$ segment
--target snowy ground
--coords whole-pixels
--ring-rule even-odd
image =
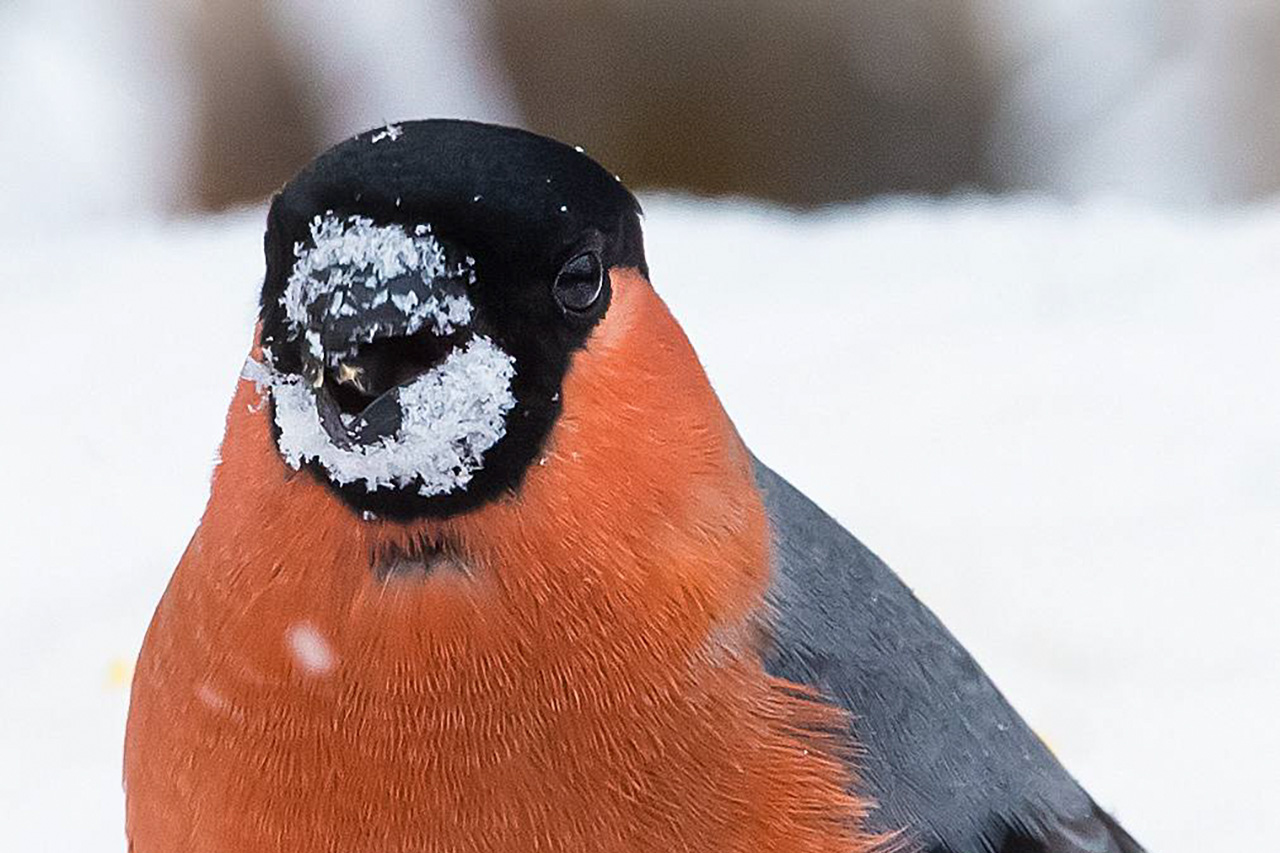
[[[1273,615],[1280,575],[1280,207],[1186,218],[1103,203],[1067,209],[1046,202],[892,203],[799,219],[762,209],[651,198],[647,228],[654,279],[693,338],[728,408],[757,452],[818,499],[900,571],[957,632],[1068,764],[1157,853],[1260,849],[1280,835],[1279,625]],[[155,601],[199,516],[226,403],[247,347],[261,265],[259,212],[194,223],[134,224],[0,244],[6,260],[0,311],[14,363],[0,433],[0,559],[9,588],[0,601],[0,826],[12,851],[123,851],[118,763],[130,664]]]

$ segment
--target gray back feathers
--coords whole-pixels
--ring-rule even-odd
[[[879,801],[872,817],[874,830],[905,830],[911,846],[933,853],[1141,853],[1141,848],[1098,807],[1036,737],[956,639],[881,560],[786,481],[757,460],[756,475],[765,500],[774,540],[774,576],[771,591],[766,666],[773,675],[817,688],[830,701],[852,713],[851,734],[861,753],[857,760],[862,790]]]

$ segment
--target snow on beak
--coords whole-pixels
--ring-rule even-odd
[[[515,360],[488,337],[471,329],[475,311],[467,290],[476,283],[472,258],[452,259],[428,226],[379,225],[358,215],[342,218],[330,213],[311,222],[311,244],[295,246],[296,260],[281,300],[287,318],[290,344],[300,346],[302,375],[276,371],[268,358],[267,380],[275,406],[279,451],[293,468],[315,460],[338,485],[361,483],[368,489],[413,488],[425,498],[463,490],[483,464],[484,454],[506,434],[506,415],[516,406],[511,381],[515,374]]]

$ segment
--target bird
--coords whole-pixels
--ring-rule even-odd
[[[235,387],[205,512],[154,613],[134,673],[123,758],[130,853],[183,850],[492,853],[644,851],[829,853],[1140,853],[1140,846],[1075,782],[945,627],[872,552],[748,450],[708,381],[692,345],[650,282],[639,203],[620,180],[580,149],[516,128],[443,118],[392,123],[342,141],[307,165],[271,200],[264,242],[266,266],[253,345]]]

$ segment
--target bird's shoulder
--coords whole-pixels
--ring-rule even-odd
[[[757,461],[756,472],[772,530],[774,566],[764,629],[766,666],[772,674],[819,690],[831,702],[849,711],[860,783],[879,805],[872,817],[876,831],[902,831],[923,850],[940,853],[1138,853],[1142,849],[1096,805],[1016,713],[973,658],[891,569],[838,523],[776,473]]]

